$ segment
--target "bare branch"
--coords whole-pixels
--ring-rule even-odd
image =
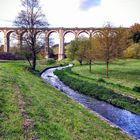
[[[39,4],[39,0],[21,0],[21,3],[23,8],[19,14],[14,22],[15,25],[21,28],[26,29],[26,35],[22,38],[24,42],[22,48],[24,48],[24,46],[28,47],[28,51],[32,51],[30,53],[26,53],[26,55],[28,54],[32,54],[30,59],[32,59],[32,69],[35,70],[36,64],[36,57],[37,53],[39,53],[42,47],[41,43],[38,41],[37,40],[36,36],[37,32],[37,28],[47,27],[49,25],[46,19],[44,14],[42,13],[41,8]]]

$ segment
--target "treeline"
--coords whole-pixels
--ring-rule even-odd
[[[96,31],[93,35],[88,38],[83,38],[85,37],[78,38],[72,41],[71,42],[67,47],[66,51],[66,55],[69,59],[73,60],[77,60],[82,66],[83,61],[89,62],[90,70],[91,72],[91,65],[93,61],[97,60],[101,60],[105,61],[106,65],[106,76],[108,79],[108,70],[109,64],[112,59],[119,58],[140,58],[140,44],[135,44],[138,43],[140,40],[140,24],[135,24],[128,29],[120,27],[121,28],[114,28],[109,24],[107,24],[107,25],[103,27],[102,31]]]

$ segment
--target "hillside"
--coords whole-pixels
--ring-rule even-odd
[[[39,76],[31,74],[27,69],[27,65],[22,61],[1,61],[0,64],[0,133],[0,140],[19,140],[29,139],[54,140],[91,140],[95,139],[106,140],[127,140],[131,139],[128,135],[123,133],[117,128],[111,127],[109,124],[102,120],[93,113],[86,109],[82,106],[76,102],[72,100],[63,94],[59,91],[48,84],[43,82]]]

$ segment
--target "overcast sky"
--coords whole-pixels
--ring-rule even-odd
[[[102,27],[106,22],[110,22],[115,26],[119,26],[128,27],[134,24],[135,23],[140,23],[140,0],[40,0],[40,4],[42,5],[42,9],[47,18],[49,23],[50,23],[50,27]],[[0,27],[4,26],[12,26],[12,22],[18,14],[18,13],[21,9],[20,2],[20,0],[0,0]]]

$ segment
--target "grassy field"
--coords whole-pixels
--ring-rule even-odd
[[[135,98],[139,98],[140,100],[140,93],[136,92],[135,93],[132,89],[136,86],[139,86],[140,88],[140,60],[130,59],[126,60],[117,60],[112,62],[109,66],[109,79],[106,79],[106,67],[104,63],[102,62],[94,62],[96,63],[92,65],[92,71],[90,74],[89,70],[88,65],[78,66],[73,67],[72,70],[75,74],[79,74],[77,75],[85,80],[95,82],[99,84],[112,89],[116,91],[121,92],[124,94],[132,96]],[[102,83],[102,79],[104,80]]]
[[[93,113],[86,109],[76,102],[70,99],[59,91],[48,84],[43,82],[40,77],[29,72],[26,68],[27,64],[20,61],[8,61],[6,62],[0,62],[0,140],[23,140],[28,139],[28,140],[40,138],[38,139],[43,140],[127,140],[132,139],[128,135],[123,133],[117,128],[111,127],[109,124],[102,120]]]

